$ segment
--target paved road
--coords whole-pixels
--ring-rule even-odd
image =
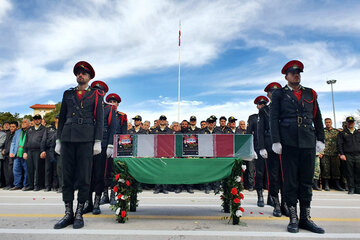
[[[75,239],[79,240],[86,239],[148,239],[240,239],[288,239],[301,238],[310,239],[314,238],[337,239],[360,239],[360,195],[349,195],[344,192],[315,192],[312,204],[312,219],[327,231],[324,235],[314,234],[301,229],[299,234],[291,234],[286,232],[288,217],[276,218],[272,216],[272,208],[268,206],[261,208],[256,206],[256,193],[244,191],[245,199],[242,206],[246,209],[239,225],[233,225],[225,218],[229,215],[221,212],[221,203],[219,195],[207,194],[200,192],[193,194],[184,193],[178,194],[171,193],[167,195],[162,194],[154,195],[149,190],[139,194],[140,203],[136,213],[130,213],[130,220],[124,224],[120,224],[115,221],[114,213],[109,209],[109,205],[101,206],[102,214],[97,216],[90,214],[85,215],[85,225],[84,229],[74,230],[70,226],[62,230],[54,230],[53,226],[63,215],[64,209],[60,194],[52,192],[29,192],[0,190],[0,240],[11,239]]]

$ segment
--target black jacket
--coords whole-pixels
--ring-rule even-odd
[[[27,130],[26,141],[25,139],[24,149],[24,153],[28,153],[30,151],[34,150],[38,151],[40,150],[41,152],[45,151],[44,144],[43,146],[42,141],[45,141],[46,137],[46,127],[45,127],[42,125],[41,124],[37,130],[36,131],[35,127],[31,127]]]
[[[77,96],[76,88],[72,88],[64,92],[59,116],[59,120],[57,138],[64,142],[92,142],[95,140],[103,140],[104,112],[103,91],[94,89],[89,87],[80,100]]]
[[[115,132],[116,134],[117,118],[116,112],[114,109],[112,105],[105,103],[104,108],[104,118],[103,135],[103,139],[101,144],[103,148],[107,147],[107,145],[113,145],[114,137]]]
[[[257,134],[257,128],[258,118],[258,114],[253,114],[249,116],[248,121],[247,134],[252,134],[253,136],[254,147],[257,151],[259,149],[258,145]]]
[[[352,135],[349,130],[350,129],[346,129],[338,134],[337,139],[337,147],[339,154],[343,155],[346,154],[360,155],[360,132],[359,130],[355,130]]]
[[[155,128],[151,131],[151,134],[173,134],[174,132],[173,130],[167,127],[164,128],[164,130],[161,130],[160,126],[159,126]]]
[[[53,163],[54,162],[56,161],[55,154],[56,136],[56,133],[57,131],[54,125],[49,127],[47,127],[45,133],[45,137],[41,143],[42,147],[42,149],[45,149],[47,155],[46,157],[50,159]]]
[[[140,127],[139,131],[137,132],[136,132],[134,127],[128,130],[128,134],[148,134],[148,132],[142,128]]]
[[[124,113],[118,111],[116,114],[116,122],[117,120],[116,127],[116,134],[127,134],[127,115]]]
[[[321,114],[317,100],[317,94],[310,88],[302,87],[301,85],[302,94],[300,102],[289,87],[285,86],[286,87],[274,91],[272,97],[272,102],[270,112],[270,117],[271,125],[270,125],[272,141],[274,143],[280,142],[285,145],[301,148],[314,148],[316,145],[316,140],[324,142],[325,137]]]
[[[15,134],[15,132],[11,134],[11,133],[9,130],[6,134],[6,139],[4,144],[4,148],[3,148],[5,151],[4,157],[9,155],[10,151],[11,143],[13,138]]]
[[[272,144],[270,132],[270,107],[268,104],[259,110],[258,120],[257,127],[257,134],[258,148],[261,149],[271,149]]]
[[[210,131],[208,128],[208,127],[205,128],[200,130],[199,133],[201,134],[224,134],[221,129],[222,128],[216,127],[214,128],[212,133]]]

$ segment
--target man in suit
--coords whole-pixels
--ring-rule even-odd
[[[276,90],[272,93],[272,103],[270,111],[272,146],[272,150],[276,153],[281,155],[284,177],[284,181],[283,194],[289,209],[290,219],[287,230],[292,233],[298,232],[300,228],[308,230],[317,233],[325,233],[324,229],[316,225],[310,218],[310,206],[312,198],[312,190],[315,160],[315,152],[322,152],[325,147],[324,142],[325,137],[321,113],[317,101],[317,95],[315,91],[300,85],[301,79],[300,73],[303,72],[304,66],[300,61],[292,60],[285,65],[281,71],[284,75],[288,85],[280,89]],[[298,199],[300,203],[300,220],[298,220],[297,209],[297,203]]]
[[[95,72],[92,66],[88,63],[84,61],[80,61],[74,66],[73,71],[78,84],[76,88],[71,88],[65,91],[63,97],[60,111],[55,152],[60,153],[62,160],[62,172],[63,176],[62,195],[65,206],[65,216],[53,227],[56,229],[61,229],[73,223],[73,228],[81,228],[85,225],[82,216],[85,201],[88,199],[91,171],[93,156],[101,153],[101,141],[103,137],[104,113],[104,107],[103,96],[106,94],[100,90],[89,87],[89,81],[94,78]],[[78,202],[75,214],[74,216],[73,205],[75,186],[75,182],[78,189]]]

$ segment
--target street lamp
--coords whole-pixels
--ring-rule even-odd
[[[333,84],[335,84],[337,80],[329,80],[328,79],[327,84],[330,84],[331,86],[332,102],[333,107],[334,123],[335,128],[336,128],[336,124],[335,111],[334,99],[333,90]]]

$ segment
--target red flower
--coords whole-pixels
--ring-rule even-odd
[[[244,212],[244,209],[241,207],[238,209],[242,212]]]
[[[116,175],[115,179],[118,180],[120,177],[120,173]]]
[[[126,211],[123,211],[122,209],[121,213],[121,217],[124,218],[126,215]]]
[[[113,190],[114,192],[118,192],[119,189],[118,186],[114,186]]]
[[[241,193],[239,193],[240,200],[241,198],[243,200],[244,199],[244,195]]]
[[[233,201],[233,202],[238,204],[239,202],[240,204],[240,199],[239,198],[235,198]]]
[[[225,197],[222,195],[219,197],[223,200]]]
[[[127,179],[125,183],[127,186],[130,186],[130,183]]]
[[[118,198],[120,200],[123,195],[121,194],[117,196],[117,200]]]
[[[232,188],[232,194],[235,195],[238,193],[237,189],[236,188]]]

